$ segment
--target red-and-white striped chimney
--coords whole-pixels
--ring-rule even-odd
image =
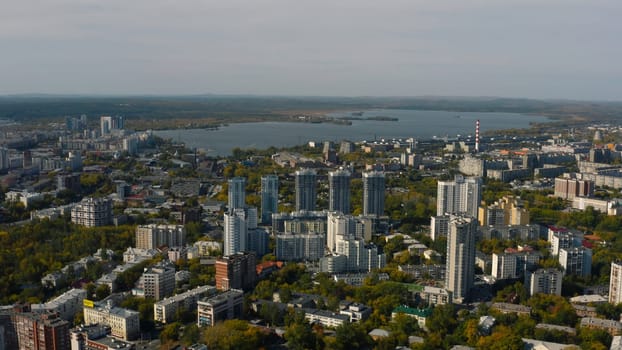
[[[480,119],[476,120],[475,139],[475,152],[479,152],[480,138],[479,134],[480,132]]]

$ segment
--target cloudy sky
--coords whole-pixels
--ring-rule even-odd
[[[622,0],[407,0],[403,1],[357,0],[221,0],[3,0],[0,4],[0,94],[35,93],[128,94],[228,94],[357,96],[366,95],[384,96],[391,95],[496,96],[515,97],[622,100]]]

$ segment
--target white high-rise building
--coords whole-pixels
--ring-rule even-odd
[[[584,277],[591,275],[592,250],[582,246],[578,247],[559,249],[559,262],[564,270],[564,275],[578,275]]]
[[[120,130],[124,128],[124,120],[123,116],[115,116],[100,116],[100,131],[102,136],[111,134],[111,130]]]
[[[136,229],[136,248],[143,249],[156,249],[161,246],[174,247],[184,247],[186,244],[186,231],[184,225],[162,225],[150,224],[148,225],[139,225]]]
[[[296,211],[305,210],[310,211],[314,211],[316,207],[317,192],[316,187],[316,174],[315,170],[309,169],[301,169],[295,172],[295,184],[296,206]]]
[[[609,295],[609,303],[616,305],[622,303],[622,262],[617,261],[613,261],[611,264],[610,280]]]
[[[329,213],[327,217],[326,245],[330,251],[335,252],[339,241],[351,238],[359,238],[368,241],[371,239],[372,227],[373,225],[371,219],[363,217],[354,217],[350,215],[345,215],[337,212],[335,213]]]
[[[223,254],[225,256],[234,254],[238,252],[242,252],[247,250],[247,234],[248,232],[245,209],[236,209],[224,214],[224,231]]]
[[[133,294],[143,297],[152,298],[158,301],[173,294],[175,287],[175,269],[173,265],[160,263],[145,270],[139,279],[136,288],[133,290]]]
[[[432,240],[436,241],[439,237],[447,237],[448,233],[450,215],[442,215],[440,216],[435,216],[431,218],[431,236]]]
[[[385,173],[374,171],[363,173],[363,216],[373,216],[378,217],[384,215],[385,195]]]
[[[242,177],[235,177],[228,180],[228,211],[231,212],[236,209],[244,208],[246,204],[246,179]]]
[[[278,207],[278,196],[279,192],[278,181],[278,176],[274,175],[267,175],[261,177],[261,220],[263,224],[270,224],[272,219],[272,214],[277,213]]]
[[[90,198],[85,198],[78,204],[71,209],[71,221],[76,224],[91,227],[103,226],[111,224],[112,220],[112,201],[108,198],[98,198],[88,197]]]
[[[559,295],[561,295],[562,286],[563,272],[554,268],[550,268],[548,269],[539,269],[532,273],[527,273],[526,278],[526,285],[529,291],[529,295],[533,295],[537,293]]]
[[[330,251],[335,252],[337,246],[337,242],[344,239],[344,237],[349,237],[352,231],[351,227],[352,225],[352,218],[348,216],[337,213],[329,213],[327,219],[327,246]]]
[[[519,251],[517,252],[493,253],[492,258],[492,270],[491,275],[497,280],[518,278],[524,275],[529,270],[533,271],[541,258],[540,253],[531,251]]]
[[[329,173],[329,211],[336,211],[345,214],[350,214],[350,172],[342,169],[340,169]]]
[[[478,218],[478,213],[481,200],[481,178],[477,177],[465,178],[458,174],[453,181],[438,181],[437,206],[437,216],[448,214],[461,215],[467,215],[473,217]]]
[[[317,261],[324,256],[324,252],[325,240],[323,235],[311,233],[307,233],[305,234],[277,234],[275,240],[276,245],[275,254],[277,260],[292,261]]]
[[[378,268],[384,267],[386,262],[384,254],[378,254],[378,248],[373,244],[366,244],[363,239],[350,237],[339,241],[337,244],[336,253],[345,256],[346,258],[345,270],[340,272],[356,272],[361,271],[368,272]]]
[[[445,288],[452,293],[454,302],[461,303],[468,297],[469,291],[473,285],[474,278],[475,252],[475,243],[478,224],[476,219],[472,217],[458,216],[452,216],[449,223],[449,230],[447,244],[446,275],[446,279]]]

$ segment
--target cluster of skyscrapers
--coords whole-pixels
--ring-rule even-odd
[[[239,177],[231,178],[228,182],[228,207],[224,220],[224,257],[251,250],[261,256],[265,252],[268,244],[260,243],[267,241],[266,231],[257,227],[258,218],[266,225],[271,223],[276,240],[276,257],[281,260],[299,260],[318,261],[328,253],[346,257],[346,251],[353,254],[349,266],[345,261],[339,271],[352,270],[367,270],[383,265],[384,257],[378,258],[378,253],[364,241],[370,239],[373,226],[373,220],[384,215],[385,178],[384,173],[373,171],[363,173],[363,215],[357,217],[351,216],[351,191],[350,186],[352,175],[350,171],[343,169],[328,172],[329,191],[328,210],[318,211],[318,179],[317,172],[312,169],[300,169],[295,172],[295,211],[291,213],[278,213],[279,180],[277,175],[266,175],[261,178],[261,215],[257,216],[257,208],[247,207],[245,198],[246,179]],[[353,262],[361,260],[364,255],[370,263],[352,266]],[[370,251],[374,252],[370,258]]]
[[[466,298],[474,282],[475,246],[478,227],[478,213],[481,200],[481,189],[482,183],[481,178],[477,177],[464,178],[458,174],[453,181],[438,181],[437,204],[437,215],[431,218],[431,237],[436,240],[440,237],[447,237],[447,255],[445,279],[445,287],[452,295],[454,302],[461,302]]]
[[[376,171],[371,171],[362,173],[363,183],[363,216],[370,216],[379,217],[384,215],[385,185],[385,178],[384,173]],[[351,173],[343,169],[339,169],[328,173],[329,185],[329,197],[328,210],[332,212],[340,212],[344,214],[351,214],[351,193],[350,189]],[[302,169],[295,172],[296,211],[306,210],[311,211],[317,210],[317,175],[314,169]]]
[[[258,212],[256,207],[251,207],[246,205],[246,179],[241,177],[234,177],[228,181],[228,206],[227,211],[224,215],[224,230],[223,255],[227,256],[246,251],[253,251],[260,255],[267,253],[268,239],[267,233],[263,230],[258,229]],[[278,196],[278,187],[274,187],[277,191],[276,196]],[[274,196],[273,192],[270,196]]]

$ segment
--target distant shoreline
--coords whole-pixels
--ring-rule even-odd
[[[362,112],[357,112],[351,109],[335,109],[328,111],[324,110],[310,111],[288,114],[278,114],[260,117],[250,116],[237,118],[212,118],[174,119],[168,123],[164,120],[154,119],[155,124],[150,122],[148,128],[139,124],[145,124],[145,120],[127,120],[126,124],[134,129],[138,131],[153,130],[178,130],[201,129],[217,130],[230,124],[262,123],[267,122],[275,122],[309,124],[307,123],[318,124],[325,123],[341,125],[351,125],[351,121],[369,121],[398,122],[399,118],[392,117],[381,115],[375,115],[376,108],[365,110],[356,110]],[[480,113],[484,114],[495,113],[500,113],[518,115],[523,115],[526,117],[544,117],[548,120],[542,123],[546,124],[551,123],[562,118],[533,113],[489,112],[468,111],[434,110],[422,110],[390,108],[390,110],[427,112],[447,112],[459,114],[462,113]],[[337,117],[329,115],[339,113],[356,113],[363,113],[374,112],[374,115],[367,117],[352,114],[348,116]]]
[[[460,112],[460,118],[456,118],[457,113],[449,111],[400,110],[392,109],[376,109],[368,111],[371,117],[380,116],[384,117],[359,120],[359,115],[347,124],[331,122],[343,117],[352,117],[352,110],[335,112],[322,116],[315,116],[321,120],[332,120],[328,122],[311,122],[309,118],[298,116],[284,120],[263,120],[253,123],[244,123],[232,122],[222,123],[222,127],[213,127],[208,130],[198,127],[154,130],[154,134],[160,137],[177,140],[192,148],[213,150],[215,155],[228,155],[233,148],[249,149],[253,148],[262,149],[270,147],[285,147],[304,144],[310,141],[328,141],[349,140],[353,141],[410,138],[422,140],[452,138],[463,136],[468,137],[475,134],[476,120],[481,120],[482,131],[511,134],[528,133],[532,122],[540,125],[548,121],[547,117],[520,115],[513,113],[492,113]],[[513,131],[505,131],[506,128],[513,128]]]

